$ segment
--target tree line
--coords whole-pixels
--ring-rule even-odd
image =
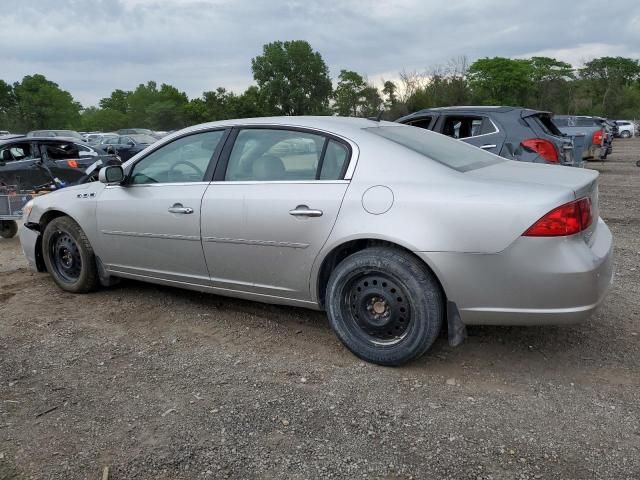
[[[220,87],[191,99],[174,86],[150,81],[129,91],[118,89],[99,101],[99,106],[83,107],[71,94],[40,74],[25,76],[22,81],[10,84],[0,79],[0,129],[22,132],[34,129],[69,128],[85,131],[109,131],[127,127],[149,128],[155,130],[171,130],[198,123],[233,118],[280,115],[319,115],[374,116],[384,109],[383,118],[393,120],[405,114],[424,108],[457,105],[514,105],[566,114],[581,114],[634,119],[640,117],[640,62],[636,59],[617,57],[600,57],[585,63],[579,68],[553,58],[543,57],[516,59],[499,57],[479,59],[469,65],[465,56],[453,59],[447,64],[430,68],[422,72],[399,72],[399,79],[383,81],[379,89],[356,71],[341,69],[334,88],[328,67],[321,55],[306,41],[277,41],[264,45],[262,53],[250,61],[255,83],[239,94]]]

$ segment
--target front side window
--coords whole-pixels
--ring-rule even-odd
[[[27,143],[20,144],[13,144],[9,146],[6,146],[0,150],[0,162],[4,162],[6,163],[12,161],[24,160],[34,158],[31,151],[31,145]]]
[[[133,168],[130,177],[130,183],[135,184],[170,183],[197,182],[204,181],[207,168],[214,154],[224,135],[223,130],[198,133],[177,139],[159,148],[136,163]]]
[[[320,161],[326,139],[321,135],[298,131],[279,129],[246,129],[240,131],[231,152],[225,175],[225,181],[299,181],[314,180],[320,177]],[[335,175],[334,160],[327,167],[327,175]],[[339,151],[334,153],[335,161],[344,164],[344,159],[340,159]]]

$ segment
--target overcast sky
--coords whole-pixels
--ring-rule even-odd
[[[375,1],[347,0],[1,0],[0,55],[0,78],[13,83],[28,74],[40,73],[57,83],[85,105],[91,105],[117,88],[129,90],[148,80],[172,84],[194,98],[221,85],[239,93],[253,82],[249,60],[262,52],[262,44],[277,40],[305,39],[322,54],[335,80],[341,69],[355,70],[377,83],[381,78],[394,79],[400,70],[421,71],[463,54],[471,60],[488,56],[528,57],[534,55],[547,55],[576,64],[603,55],[640,58],[640,1],[564,0],[379,0]]]

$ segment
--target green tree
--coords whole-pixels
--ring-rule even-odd
[[[340,116],[361,116],[365,117],[374,116],[378,114],[383,103],[378,90],[373,86],[368,84],[362,76],[356,72],[348,70],[341,70],[339,77],[339,81],[333,95],[335,102],[334,109]]]
[[[319,53],[314,51],[308,42],[301,40],[284,42],[278,41],[264,45],[263,54],[252,59],[251,65],[254,78],[260,89],[269,113],[287,115],[327,114],[332,87],[327,66]]]
[[[547,57],[532,57],[530,60],[532,85],[530,102],[527,106],[543,110],[547,110],[559,112],[566,112],[570,101],[571,93],[571,82],[575,80],[575,76],[573,68],[570,64]]]
[[[342,69],[339,76],[339,81],[335,90],[334,95],[335,103],[334,108],[337,113],[342,116],[358,116],[359,111],[362,103],[362,94],[367,85],[363,77],[356,72]]]
[[[13,130],[15,127],[15,112],[16,102],[12,86],[4,81],[0,79],[0,130]]]
[[[76,128],[80,122],[80,113],[81,105],[73,99],[70,93],[59,88],[57,84],[48,80],[42,75],[37,74],[30,76],[25,76],[21,82],[14,83],[13,88],[15,100],[17,118],[16,125],[18,129],[25,130],[55,128]]]
[[[584,85],[582,89],[593,102],[593,111],[606,116],[614,117],[625,108],[624,101],[624,87],[631,87],[638,82],[640,75],[640,65],[639,60],[621,57],[601,57],[586,63],[579,71],[580,77]]]
[[[531,60],[496,57],[479,59],[471,65],[468,71],[468,78],[474,101],[483,104],[523,106],[527,105],[532,84],[532,69]]]
[[[398,103],[397,92],[398,88],[396,84],[392,81],[384,81],[382,92],[385,97],[384,102],[386,108],[391,109],[395,107]]]
[[[114,131],[127,126],[127,118],[125,114],[120,111],[110,108],[87,107],[81,114],[81,126],[83,131]]]
[[[101,99],[99,103],[100,108],[105,109],[111,109],[122,113],[127,114],[129,110],[129,103],[128,99],[131,92],[124,91],[120,89],[117,89],[112,92],[110,96],[105,98]]]

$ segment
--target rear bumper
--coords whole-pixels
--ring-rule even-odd
[[[613,241],[611,233],[605,223],[600,218],[588,245],[581,233],[570,237],[536,238],[521,237],[504,251],[496,254],[434,253],[419,253],[434,269],[442,283],[449,301],[455,302],[464,324],[509,325],[531,325],[575,323],[586,319],[596,310],[606,296],[613,279]]]
[[[22,223],[19,228],[19,236],[22,249],[25,256],[29,264],[31,270],[38,271],[37,265],[36,254],[36,247],[39,234],[38,232],[26,228]]]

